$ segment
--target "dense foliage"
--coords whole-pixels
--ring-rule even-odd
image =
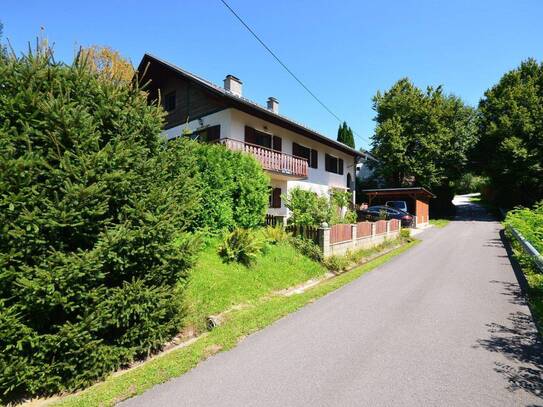
[[[249,266],[256,260],[257,256],[261,251],[263,246],[263,241],[258,237],[254,231],[250,229],[237,228],[227,234],[218,249],[218,253],[225,262],[237,262]]]
[[[93,71],[97,72],[102,75],[111,80],[122,81],[131,81],[134,76],[134,69],[130,61],[122,57],[119,52],[109,47],[95,45],[81,50],[81,58],[85,60],[85,64]]]
[[[466,167],[469,149],[476,141],[475,111],[463,103],[458,97],[444,94],[441,87],[434,88],[428,87],[426,91],[419,90],[409,79],[405,78],[400,80],[384,93],[378,92],[373,100],[373,107],[377,114],[375,120],[377,125],[372,141],[372,153],[381,160],[376,169],[377,175],[382,177],[390,188],[417,185],[432,189],[445,205],[449,203],[453,195],[452,182],[460,177]],[[434,201],[432,207],[440,206],[440,202]]]
[[[344,122],[339,126],[337,136],[337,141],[338,141],[352,148],[356,148],[355,147],[354,135],[352,129],[348,126],[346,122]]]
[[[518,208],[508,212],[505,221],[507,227],[506,230],[509,236],[515,257],[519,262],[528,284],[528,300],[535,320],[540,330],[543,329],[543,274],[534,262],[534,258],[527,254],[518,241],[514,238],[510,232],[510,228],[513,227],[519,232],[532,244],[539,253],[543,253],[543,200],[534,206],[533,209],[523,208]]]
[[[202,205],[196,216],[193,229],[203,229],[213,232],[237,227],[252,228],[263,224],[268,206],[269,189],[269,179],[262,169],[260,165],[253,157],[239,152],[231,151],[220,145],[194,144],[194,153],[198,158],[199,173],[198,177],[202,194]],[[185,139],[184,143],[191,143]]]
[[[502,206],[512,207],[517,204],[529,206],[543,198],[543,63],[537,63],[534,59],[529,59],[513,70],[505,74],[496,85],[487,91],[479,106],[480,116],[480,140],[474,155],[477,166],[488,177],[495,196],[491,196]]]
[[[147,97],[136,85],[115,83],[91,71],[78,59],[71,66],[53,62],[50,51],[42,49],[32,56],[0,58],[0,394],[7,399],[23,395],[44,394],[83,387],[124,364],[159,348],[179,329],[180,309],[176,288],[192,263],[197,246],[190,235],[183,233],[200,201],[199,189],[195,183],[196,163],[183,149],[167,148],[159,137],[162,126],[162,114],[158,108],[147,105]]]
[[[322,197],[311,191],[296,187],[289,191],[288,196],[283,197],[285,201],[285,205],[291,212],[289,220],[289,224],[300,226],[318,226],[325,221],[327,224],[349,223],[356,221],[356,213],[347,209],[351,199],[351,193],[339,190],[332,190],[329,196],[324,195]]]
[[[307,239],[301,236],[295,236],[290,239],[290,244],[294,247],[302,254],[307,257],[313,260],[318,262],[322,261],[323,257],[322,252],[320,248],[316,243],[309,239]]]
[[[288,241],[291,235],[280,225],[274,226],[276,227],[269,226],[265,228],[263,232],[264,238],[267,243],[274,245]]]
[[[513,227],[519,231],[540,253],[543,253],[543,200],[530,209],[528,208],[520,208],[514,209],[508,212],[505,222],[507,226]]]

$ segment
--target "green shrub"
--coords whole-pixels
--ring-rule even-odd
[[[341,256],[333,255],[328,257],[323,260],[323,265],[329,270],[336,273],[344,271],[348,267],[351,262],[349,256]]]
[[[203,229],[213,232],[218,232],[235,228],[233,227],[252,228],[263,224],[268,206],[268,192],[269,179],[257,161],[248,154],[232,151],[221,145],[198,144],[195,148],[199,170],[199,179],[202,196],[202,209],[197,213],[192,229]]]
[[[287,196],[283,196],[283,200],[285,201],[285,206],[291,211],[291,215],[289,219],[289,224],[309,226],[317,226],[324,222],[329,223],[333,215],[332,208],[327,197],[319,196],[314,192],[297,187],[290,190]]]
[[[341,211],[348,206],[352,195],[349,192],[341,190],[332,190],[329,196],[319,196],[314,192],[296,187],[289,191],[288,195],[283,197],[286,206],[291,212],[291,216],[289,219],[289,224],[304,226],[318,226],[322,223],[325,222],[331,225],[341,223],[356,223],[356,213],[348,209],[343,216]]]
[[[322,252],[319,246],[311,240],[303,238],[299,236],[294,237],[290,238],[290,244],[298,250],[302,254],[313,260],[318,261],[322,261]]]
[[[219,247],[218,252],[225,262],[238,262],[248,266],[252,264],[262,249],[263,243],[251,229],[236,228],[235,230],[227,234],[223,242]]]
[[[353,224],[357,223],[357,214],[355,211],[349,210],[345,213],[343,220],[343,223],[348,223]]]
[[[271,244],[276,244],[281,243],[286,241],[290,238],[290,234],[281,226],[277,226],[273,227],[269,226],[264,229],[264,238]]]
[[[400,231],[400,238],[404,239],[405,240],[410,241],[411,237],[411,232],[409,228],[402,228]]]
[[[180,320],[179,293],[175,290],[193,262],[197,248],[191,236],[182,232],[200,203],[199,189],[192,176],[197,170],[188,150],[165,146],[160,137],[163,115],[159,108],[148,105],[146,94],[134,84],[114,83],[92,73],[77,59],[73,65],[54,63],[48,50],[41,50],[37,55],[0,58],[0,237],[0,396],[4,401],[84,387],[123,365],[158,349],[178,331]]]
[[[543,253],[543,200],[535,205],[532,209],[526,208],[517,208],[508,212],[505,221],[507,226],[516,228],[540,253]]]

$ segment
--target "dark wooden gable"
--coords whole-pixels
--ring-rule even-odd
[[[154,61],[150,61],[144,76],[141,80],[141,83],[148,83],[146,89],[149,93],[149,98],[150,102],[156,103],[160,96],[162,106],[164,106],[164,95],[175,93],[175,108],[167,113],[165,128],[167,129],[227,108],[227,105],[224,99],[205,90],[198,84],[188,79],[176,74],[166,67]]]

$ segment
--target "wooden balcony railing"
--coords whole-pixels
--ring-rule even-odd
[[[238,140],[225,138],[217,140],[228,148],[235,151],[241,151],[246,152],[254,156],[262,165],[265,170],[271,171],[291,176],[304,178],[307,177],[308,171],[308,161],[303,158],[292,156],[292,155],[276,151],[260,146],[243,142]]]

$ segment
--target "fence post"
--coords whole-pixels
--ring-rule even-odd
[[[391,228],[391,222],[393,221],[389,220],[387,221],[386,222],[386,235],[388,236],[390,234]]]
[[[323,257],[328,257],[330,254],[330,230],[331,230],[326,223],[323,223],[318,229],[318,238],[319,246],[323,254]]]
[[[351,224],[351,245],[354,250],[356,248],[357,236],[357,225],[355,224]]]

